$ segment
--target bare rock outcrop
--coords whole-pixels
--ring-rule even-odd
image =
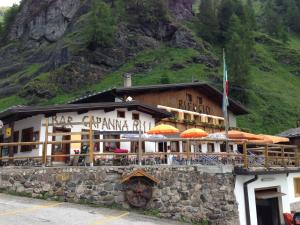
[[[74,16],[79,8],[81,4],[81,0],[28,0],[23,2],[21,6],[20,11],[17,16],[14,24],[10,31],[9,38],[11,40],[21,39],[30,40],[40,41],[45,40],[49,42],[54,42],[63,36],[71,20]]]
[[[193,10],[193,5],[195,1],[196,0],[169,0],[168,3],[169,9],[174,16],[179,20],[187,20],[191,19],[194,15]]]

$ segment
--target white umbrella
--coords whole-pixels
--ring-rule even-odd
[[[163,135],[156,135],[146,134],[142,134],[141,137],[143,139],[165,139],[167,138]],[[128,139],[139,139],[139,134],[123,134],[122,133],[121,138]]]
[[[222,140],[226,140],[227,139],[225,134],[221,133],[214,133],[210,134],[206,137],[210,139]]]

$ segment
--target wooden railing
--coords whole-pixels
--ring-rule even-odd
[[[0,162],[5,165],[14,164],[18,165],[18,161],[24,160],[40,163],[28,163],[29,165],[46,166],[50,166],[52,161],[53,157],[62,157],[70,159],[69,165],[74,165],[74,159],[84,157],[84,165],[141,165],[168,164],[196,164],[209,165],[228,164],[237,166],[241,166],[245,168],[258,167],[263,167],[267,168],[274,167],[300,167],[300,151],[299,147],[292,145],[260,144],[250,142],[242,140],[229,140],[230,143],[238,145],[240,151],[232,152],[234,151],[214,153],[191,152],[191,145],[197,145],[209,142],[225,142],[225,140],[203,139],[184,139],[180,138],[160,139],[140,139],[140,142],[152,142],[156,143],[161,142],[186,142],[187,146],[186,151],[182,152],[177,151],[175,152],[147,152],[139,151],[136,153],[117,153],[107,152],[101,153],[90,151],[86,154],[73,154],[51,155],[46,154],[48,145],[60,144],[85,143],[89,142],[89,149],[93,149],[94,143],[113,142],[119,143],[124,142],[137,142],[137,139],[96,139],[91,138],[83,140],[66,140],[62,141],[28,142],[0,143],[0,147],[7,146],[11,147],[16,146],[35,145],[43,145],[42,156],[18,156],[10,157],[8,156],[0,157]],[[71,135],[79,132],[60,134],[61,135]],[[89,133],[89,137],[93,137],[93,133]]]
[[[28,161],[28,165],[41,166],[50,166],[54,157],[60,157],[68,159],[70,165],[77,165],[76,161],[79,157],[84,161],[82,164],[91,166],[96,165],[113,165],[118,164],[122,165],[173,164],[198,164],[207,165],[230,164],[246,168],[255,167],[300,167],[300,148],[293,145],[263,144],[259,144],[243,140],[228,140],[232,144],[236,144],[239,146],[238,151],[216,152],[208,152],[204,153],[200,152],[192,152],[190,147],[205,143],[224,142],[227,140],[206,139],[188,139],[178,138],[156,139],[143,139],[140,134],[139,139],[94,139],[94,134],[92,120],[90,116],[87,131],[77,132],[49,132],[49,127],[55,125],[49,123],[48,118],[43,126],[45,127],[45,140],[34,142],[20,142],[0,143],[0,148],[6,146],[12,151],[14,146],[42,146],[42,154],[37,156],[12,156],[0,156],[0,164],[5,165],[22,164],[21,161]],[[57,144],[70,144],[77,143],[79,144],[88,143],[88,149],[93,150],[96,143],[103,143],[106,142],[114,142],[118,143],[127,142],[138,142],[138,151],[135,153],[116,153],[108,152],[102,153],[91,151],[85,154],[73,154],[51,155],[47,154],[48,147]],[[159,142],[186,142],[186,148],[183,153],[177,149],[173,152],[143,152],[142,146],[142,142],[152,142],[156,144]],[[89,139],[79,140],[48,141],[54,137],[58,136],[87,135]],[[61,126],[79,125],[83,124],[79,122],[72,122]]]

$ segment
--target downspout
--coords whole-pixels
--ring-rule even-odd
[[[249,200],[248,191],[248,184],[255,182],[258,178],[258,177],[256,174],[255,177],[249,180],[243,184],[244,194],[245,207],[246,219],[246,223],[247,225],[251,225],[250,214]]]

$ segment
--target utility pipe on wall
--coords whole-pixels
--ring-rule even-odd
[[[243,184],[244,193],[245,209],[246,219],[246,223],[247,225],[251,225],[250,212],[249,200],[248,189],[248,184],[255,182],[258,178],[258,177],[256,174],[255,177],[247,181]]]

